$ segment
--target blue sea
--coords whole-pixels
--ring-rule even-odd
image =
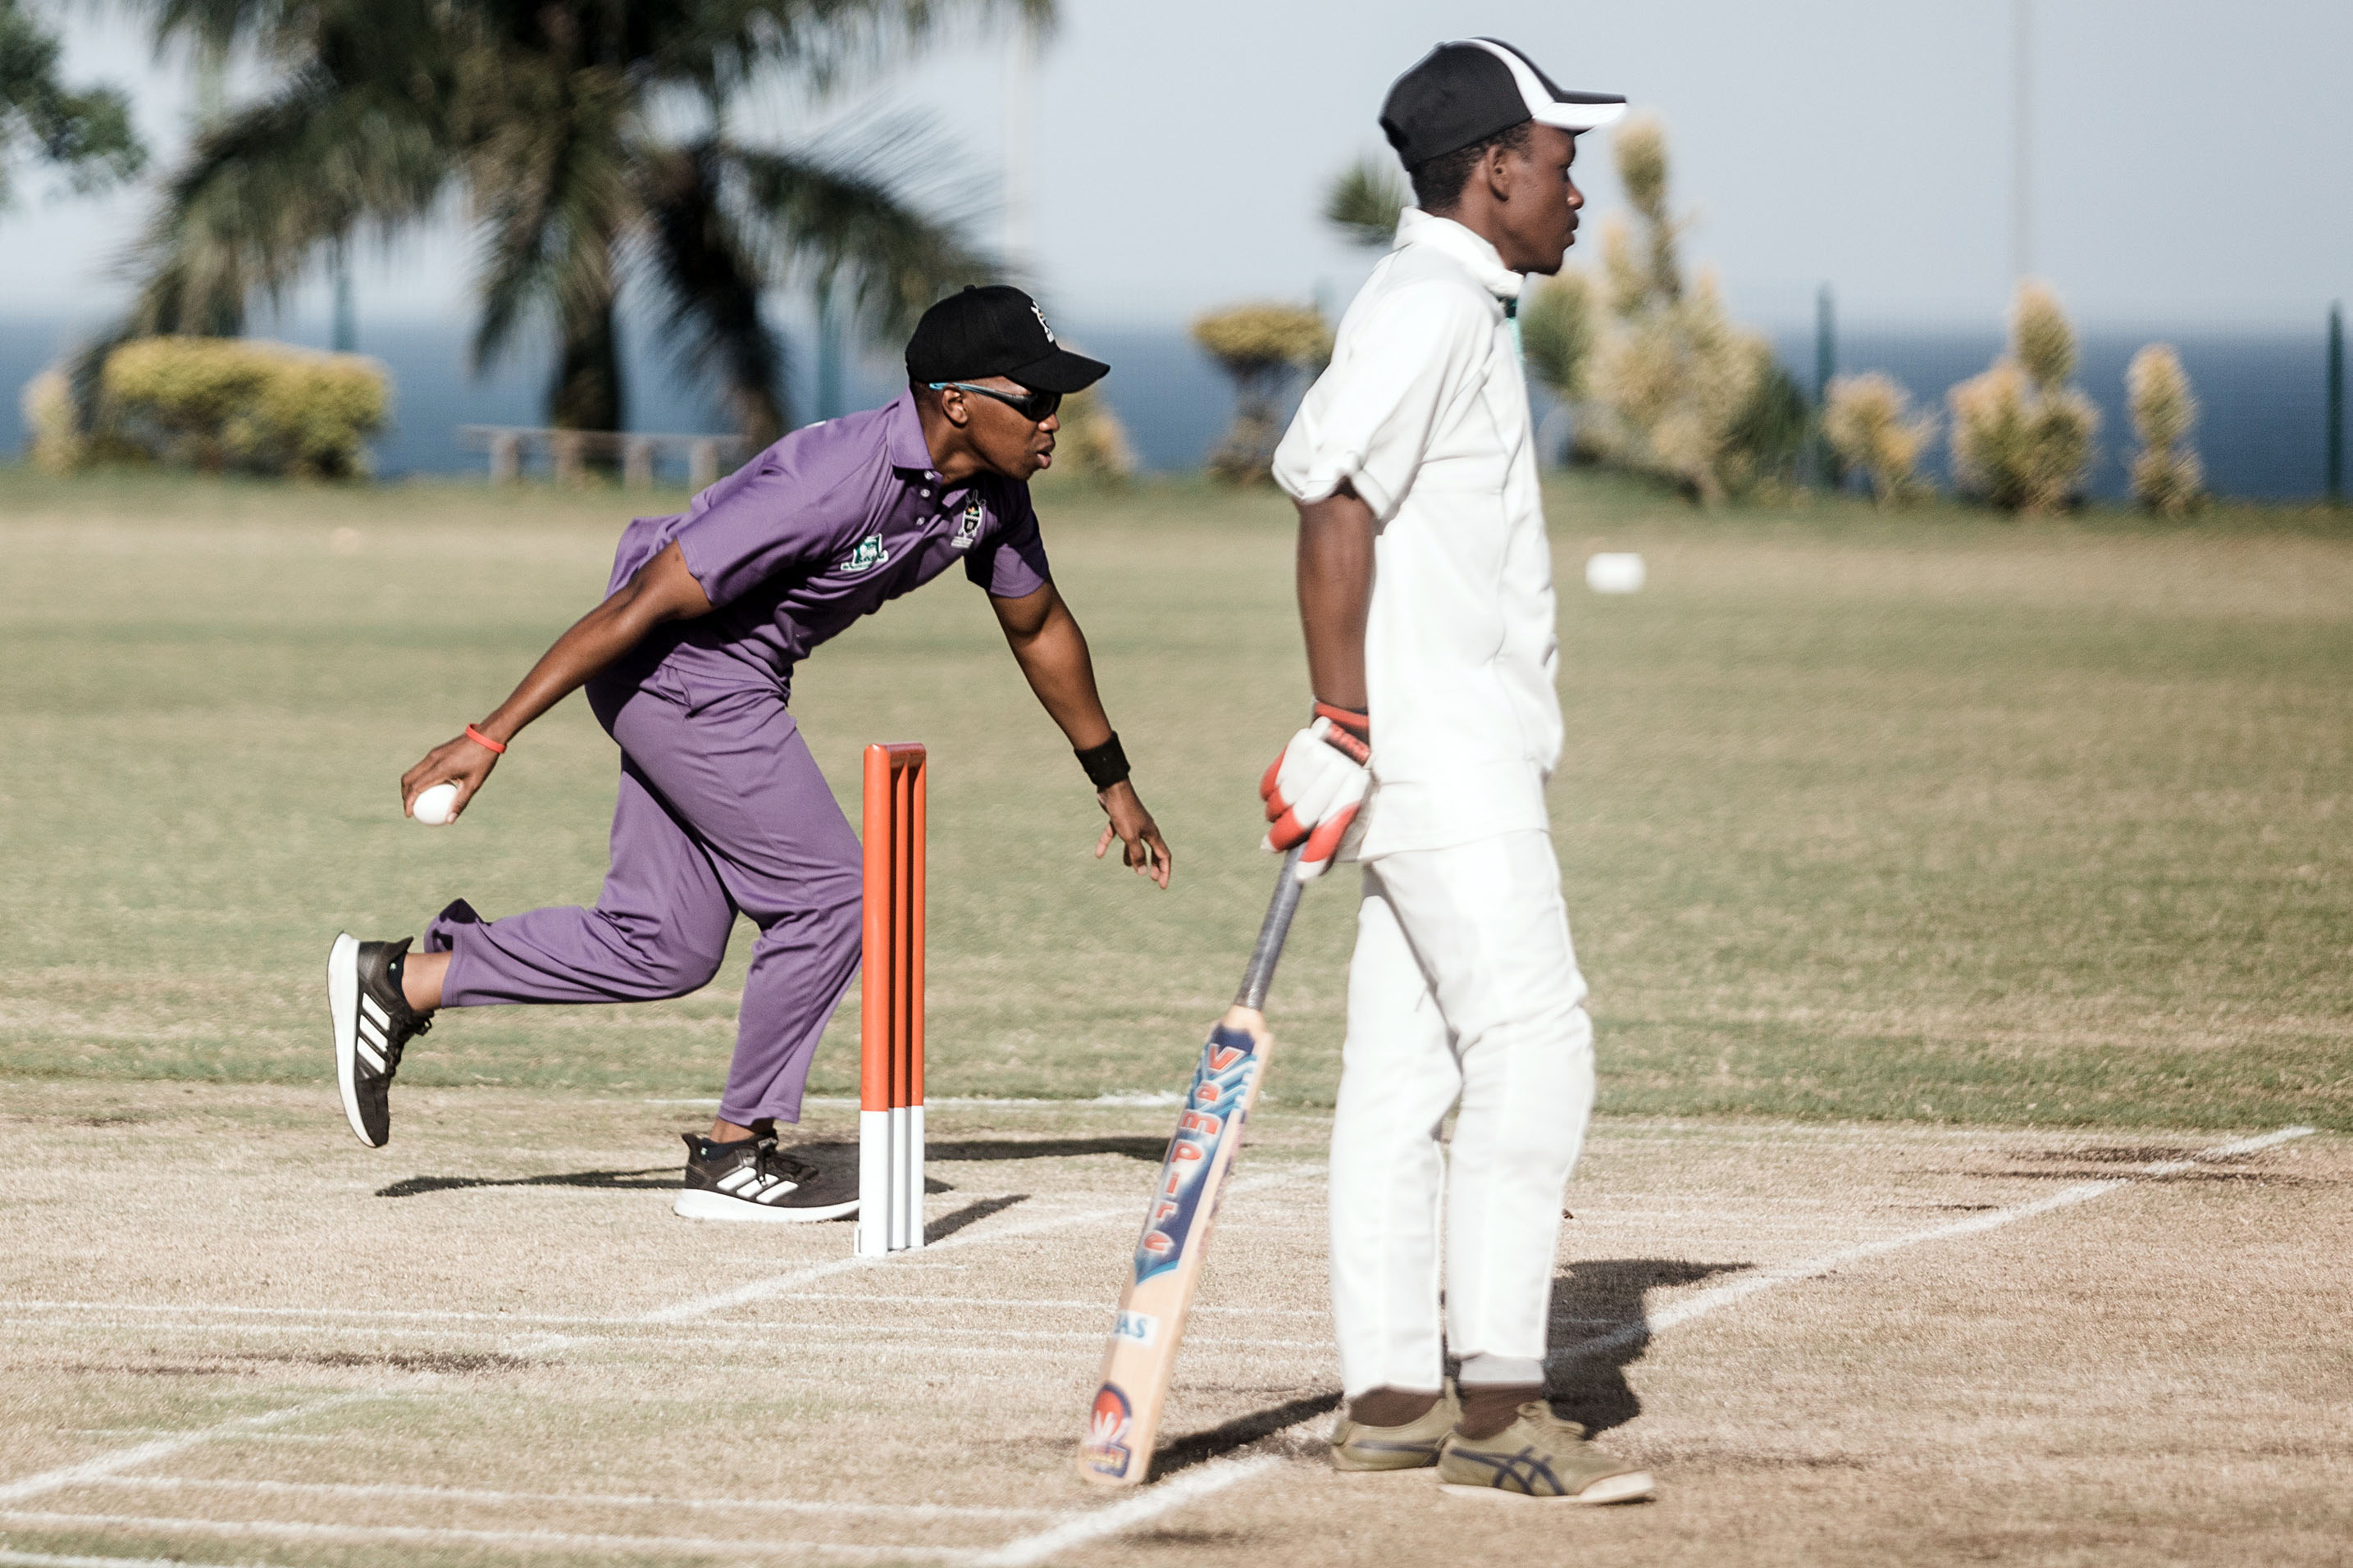
[[[2122,495],[2132,441],[2123,405],[2123,369],[2141,344],[2160,338],[2179,348],[2203,411],[2194,436],[2211,488],[2223,495],[2277,500],[2314,497],[2324,489],[2325,333],[2317,318],[2309,330],[2186,329],[2178,332],[2092,329],[2084,331],[2079,382],[2105,414],[2092,490],[2102,498]],[[460,447],[456,432],[462,424],[539,424],[547,372],[545,356],[522,353],[487,377],[468,372],[465,321],[362,321],[360,349],[387,363],[396,381],[396,424],[375,445],[376,470],[385,477],[485,471],[486,458]],[[1073,323],[1064,337],[1114,366],[1105,390],[1145,468],[1173,472],[1197,468],[1229,418],[1232,394],[1224,377],[1178,328]],[[1986,367],[2000,347],[2000,332],[1857,327],[1839,339],[1840,372],[1884,371],[1942,418],[1947,389]],[[673,433],[724,430],[714,398],[673,364],[652,331],[624,331],[629,426]],[[98,323],[0,320],[0,389],[16,389]],[[852,408],[888,399],[902,383],[892,357],[860,358],[846,374],[845,402]],[[796,417],[816,418],[810,343],[791,344]],[[1814,348],[1810,331],[1789,331],[1776,342],[1799,384],[1811,388]],[[0,400],[0,452],[21,451],[26,437],[16,397]],[[282,335],[317,345],[323,331],[294,328]],[[1934,464],[1944,473],[1941,442]]]

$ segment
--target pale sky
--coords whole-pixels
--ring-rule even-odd
[[[1359,153],[1383,150],[1374,118],[1389,80],[1440,37],[1487,32],[1519,44],[1565,86],[1622,92],[1669,126],[1677,206],[1695,214],[1686,255],[1720,271],[1736,307],[1764,326],[1796,322],[1828,281],[1849,321],[1993,325],[2009,291],[2012,0],[1677,0],[1518,6],[1406,0],[1062,0],[1064,23],[1046,46],[1032,97],[1039,274],[1054,310],[1094,324],[1167,324],[1238,298],[1345,299],[1366,260],[1325,234],[1315,212],[1329,176]],[[2353,7],[2337,0],[2032,0],[2033,264],[2087,321],[2300,324],[2353,290]],[[153,196],[145,188],[95,200],[60,199],[25,177],[15,209],[0,216],[0,315],[102,314],[122,296],[107,270]],[[752,118],[779,135],[822,137],[826,123],[881,106],[927,111],[968,174],[971,196],[994,204],[1004,162],[1006,48],[967,37],[810,113],[777,104]],[[154,64],[142,35],[111,13],[79,11],[69,24],[69,75],[129,86],[165,166],[179,144],[190,94],[184,68]],[[363,315],[376,321],[466,311],[468,252],[460,233],[445,227],[359,268]],[[1606,132],[1585,138],[1594,216],[1617,207]]]

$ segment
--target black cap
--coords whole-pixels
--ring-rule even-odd
[[[1036,302],[1021,289],[1006,285],[971,286],[932,305],[919,321],[905,353],[910,381],[924,384],[1003,375],[1031,390],[1068,394],[1082,390],[1107,374],[1109,365],[1061,348]]]
[[[1394,83],[1382,109],[1380,126],[1409,171],[1431,159],[1485,141],[1529,119],[1575,133],[1616,121],[1626,110],[1623,96],[1567,91],[1556,86],[1519,50],[1497,40],[1482,37],[1440,43]]]

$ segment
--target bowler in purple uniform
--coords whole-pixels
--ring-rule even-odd
[[[958,564],[989,596],[1014,655],[1041,704],[1068,737],[1108,819],[1096,854],[1118,839],[1125,865],[1166,888],[1169,849],[1137,795],[1097,691],[1085,637],[1053,585],[1026,481],[1051,462],[1060,396],[1093,384],[1109,367],[1060,347],[1028,295],[996,285],[965,289],[925,312],[906,351],[911,387],[889,405],[791,434],[697,497],[684,514],[636,521],[623,532],[607,598],[560,637],[499,709],[418,762],[401,780],[406,810],[427,786],[454,781],[462,811],[521,730],[577,688],[623,753],[608,872],[596,908],[557,907],[487,921],[459,899],[427,925],[422,943],[336,939],[328,980],[340,1086],[351,1127],[371,1147],[388,1141],[388,1089],[405,1047],[442,1006],[652,1000],[690,993],[712,979],[739,911],[759,927],[725,1092],[708,1135],[692,1136],[678,1212],[698,1217],[817,1221],[856,1211],[853,1169],[820,1170],[776,1147],[774,1124],[796,1122],[817,1041],[860,959],[860,847],[810,754],[788,704],[795,663],[857,619]]]

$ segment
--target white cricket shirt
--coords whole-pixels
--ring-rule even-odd
[[[1488,241],[1453,220],[1407,208],[1394,244],[1341,320],[1331,364],[1309,390],[1273,458],[1275,480],[1298,500],[1324,500],[1345,479],[1379,521],[1366,650],[1374,782],[1360,858],[1447,847],[1504,833],[1548,827],[1543,784],[1559,758],[1564,729],[1555,683],[1557,660],[1556,610],[1528,400],[1505,301],[1516,300],[1523,282]]]

